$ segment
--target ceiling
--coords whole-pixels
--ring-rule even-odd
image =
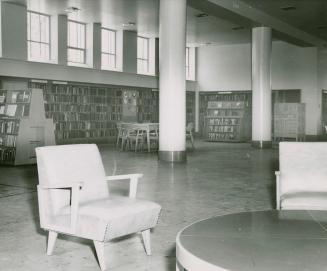
[[[257,25],[263,25],[255,16],[251,17],[251,11],[254,9],[288,25],[297,29],[300,33],[318,38],[320,40],[327,43],[327,0],[188,0],[187,19],[187,42],[189,45],[200,46],[242,43],[251,42],[251,27]],[[8,2],[14,2],[18,4],[26,5],[28,9],[53,15],[58,14],[65,14],[65,9],[69,7],[78,7],[79,11],[72,13],[68,13],[68,18],[85,22],[101,22],[103,26],[119,30],[122,29],[134,30],[145,36],[154,37],[158,37],[159,15],[159,0],[1,0]],[[283,34],[283,27],[276,32],[275,38],[287,39],[292,33]],[[238,14],[234,14],[233,10],[227,10],[230,3],[233,8],[238,8]],[[285,11],[280,7],[289,7],[291,6],[296,8]],[[135,26],[125,26],[123,25],[130,22],[135,23]],[[209,15],[206,17],[197,17],[204,12]],[[244,8],[244,15],[240,8]],[[311,45],[306,42],[305,45]]]

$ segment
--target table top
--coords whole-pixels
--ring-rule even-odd
[[[182,266],[189,271],[196,270],[206,270],[253,271],[300,270],[317,271],[327,270],[327,211],[308,211],[288,210],[282,211],[270,210],[268,211],[246,212],[215,217],[196,222],[180,231],[177,236],[176,243],[176,251],[177,259]]]

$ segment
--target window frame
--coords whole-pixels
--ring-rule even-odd
[[[147,58],[142,58],[137,55],[137,67],[139,66],[138,63],[140,61],[144,62],[145,61],[147,65],[147,67],[146,71],[141,70],[143,71],[141,72],[137,71],[137,73],[142,74],[148,74],[150,71],[150,42],[150,38],[149,38],[142,36],[137,36],[137,47],[138,47],[138,42],[139,38],[145,40],[146,40],[147,44]],[[139,51],[138,48],[137,49],[137,53]]]
[[[84,23],[79,21],[68,19],[67,22],[67,61],[68,63],[81,64],[86,64],[86,23]],[[70,22],[81,25],[85,26],[84,27],[83,36],[84,34],[84,48],[77,47],[71,46],[69,45],[70,35],[69,24]],[[69,49],[80,51],[84,52],[83,53],[83,60],[85,61],[81,62],[71,61],[69,58],[69,52],[68,54]]]
[[[117,30],[111,29],[112,28],[101,27],[101,69],[108,70],[116,70],[117,68]],[[102,30],[108,31],[109,33],[112,32],[114,33],[114,42],[115,46],[114,53],[106,52],[103,50],[102,43]],[[109,66],[106,62],[106,66],[105,67],[102,61],[102,55],[114,56],[114,65],[113,67],[109,67]],[[110,40],[108,37],[108,41],[110,45]]]
[[[42,61],[46,62],[51,60],[51,15],[49,14],[44,13],[31,10],[27,10],[27,48],[28,60],[37,61]],[[39,57],[36,58],[31,56],[31,53],[29,49],[31,43],[34,43],[42,45],[47,45],[48,47],[49,54],[47,59]],[[40,30],[39,37],[40,41],[36,41],[31,38],[31,32],[32,34],[31,27],[31,13],[36,14],[39,16],[39,26]],[[42,41],[41,30],[41,23],[40,16],[43,16],[48,18],[48,38],[49,42],[44,42]]]

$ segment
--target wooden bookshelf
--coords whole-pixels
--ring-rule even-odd
[[[139,90],[138,107],[138,122],[150,122],[155,123],[159,122],[159,91],[155,90]]]
[[[278,141],[284,139],[291,138],[289,139],[294,139],[297,141],[305,141],[305,103],[274,103],[274,141]]]
[[[195,92],[191,91],[187,91],[186,94],[186,124],[191,123],[191,121],[194,125],[195,121]]]
[[[228,94],[219,92],[205,95],[200,98],[200,118],[204,123],[203,130],[203,134],[208,141],[216,141],[241,142],[250,140],[251,136],[251,97],[249,93],[236,93]],[[206,109],[201,109],[205,104]]]
[[[147,88],[137,88],[121,86],[82,84],[71,82],[64,82],[40,80],[29,80],[29,87],[36,87],[44,90],[45,111],[47,117],[53,118],[55,125],[55,135],[57,144],[93,142],[104,142],[113,141],[116,137],[117,132],[116,127],[116,123],[124,119],[128,119],[139,122],[159,122],[159,91]],[[187,122],[194,122],[195,118],[195,93],[187,91],[186,96],[186,112]],[[128,102],[130,101],[133,110],[129,110]],[[135,96],[136,104],[130,98]],[[135,111],[135,116],[130,115]],[[128,100],[124,101],[124,96]],[[124,116],[125,112],[128,115]]]
[[[8,164],[12,165],[31,164],[36,162],[35,149],[37,147],[47,145],[54,145],[54,125],[52,119],[46,119],[45,115],[42,89],[30,89],[28,90],[0,90],[0,164]]]

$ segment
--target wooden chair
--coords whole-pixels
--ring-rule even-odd
[[[106,176],[99,151],[95,144],[78,144],[76,145],[65,145],[36,148],[38,175],[39,173],[38,197],[39,211],[41,228],[49,232],[47,251],[48,256],[52,254],[58,233],[93,240],[101,269],[106,270],[104,244],[112,239],[141,231],[147,255],[151,255],[150,238],[150,229],[156,226],[161,207],[156,203],[136,198],[137,184],[141,174],[134,174],[111,176]],[[128,180],[130,184],[129,196],[123,197],[111,197],[106,181]]]
[[[152,146],[153,145],[156,150],[159,146],[159,125],[157,124],[149,124],[149,136],[150,146]]]
[[[123,131],[122,124],[121,122],[117,122],[116,124],[117,132],[116,147],[117,148],[118,148],[120,143],[122,144],[123,138]]]
[[[296,209],[327,210],[327,143],[323,142],[281,142],[279,145],[279,158],[280,170],[276,172],[276,209]]]
[[[186,130],[186,140],[188,140],[189,139],[191,143],[192,147],[193,150],[195,148],[194,143],[193,132],[194,126],[193,122],[189,122],[187,125]]]
[[[143,148],[146,136],[146,131],[143,129],[139,127],[136,126],[138,125],[135,125],[129,130],[127,138],[130,151],[131,150],[133,149],[133,144],[134,146],[134,151],[136,152],[140,147]]]

